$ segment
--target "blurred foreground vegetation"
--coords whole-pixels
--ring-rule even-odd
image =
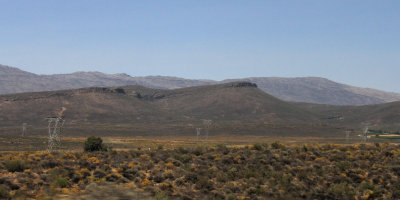
[[[128,151],[90,152],[34,152],[0,153],[0,199],[52,199],[96,199],[112,196],[118,199],[300,199],[400,199],[400,150],[398,145],[385,143],[344,145],[326,144],[290,145],[275,142],[229,147],[224,145],[187,147],[178,147],[170,150],[161,145],[152,149],[140,148]]]

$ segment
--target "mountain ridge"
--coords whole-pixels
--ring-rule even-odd
[[[91,72],[80,71],[69,74],[39,75],[21,70],[17,68],[0,65],[0,94],[7,94],[27,92],[49,91],[81,88],[90,87],[109,87],[129,85],[140,85],[146,87],[160,89],[175,89],[195,86],[216,84],[237,81],[246,81],[255,83],[264,91],[282,100],[288,101],[338,105],[365,105],[386,103],[400,100],[400,94],[373,89],[356,87],[334,82],[325,78],[317,77],[297,77],[293,78],[271,77],[253,77],[237,79],[229,79],[218,81],[203,79],[188,79],[170,76],[143,76],[133,77],[127,74],[122,73],[114,74],[107,74],[95,71]]]

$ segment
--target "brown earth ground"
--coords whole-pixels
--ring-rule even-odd
[[[203,135],[199,140],[194,136],[165,136],[153,137],[147,136],[125,137],[102,137],[105,144],[111,147],[115,150],[150,149],[155,149],[162,145],[164,149],[174,149],[178,147],[194,147],[198,146],[203,147],[214,147],[221,144],[231,147],[240,147],[256,143],[269,143],[277,141],[287,144],[325,144],[329,143],[338,144],[355,144],[360,142],[361,138],[357,135],[353,135],[347,141],[345,137],[334,137],[330,138],[314,137],[279,137],[257,136],[211,136],[206,140]],[[18,137],[4,136],[0,136],[0,151],[45,151],[47,147],[48,139],[46,136],[29,136],[25,137],[17,136]],[[61,137],[61,145],[58,149],[61,151],[83,151],[83,144],[87,137]],[[399,143],[400,139],[382,139],[373,137],[367,142],[369,143],[382,142]]]

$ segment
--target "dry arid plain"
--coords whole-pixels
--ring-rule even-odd
[[[85,137],[62,137],[61,146],[51,152],[46,151],[48,137],[42,136],[15,137],[5,136],[0,137],[0,194],[2,199],[96,199],[100,198],[121,199],[395,199],[400,198],[400,149],[397,144],[386,140],[371,139],[366,143],[360,143],[360,137],[355,136],[347,139],[343,137],[332,138],[304,137],[227,136],[211,136],[207,139],[194,136],[168,136],[152,137],[148,136],[126,137],[102,137],[103,145],[109,147],[106,151],[90,152],[84,150]]]

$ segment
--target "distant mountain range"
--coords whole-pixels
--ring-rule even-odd
[[[70,74],[39,75],[23,71],[17,68],[0,65],[0,94],[8,94],[28,92],[48,91],[92,87],[106,87],[130,85],[138,85],[150,88],[159,89],[173,89],[238,81],[244,81],[256,83],[260,89],[282,100],[289,101],[336,105],[363,105],[378,104],[396,101],[400,101],[400,94],[372,89],[355,87],[334,82],[324,78],[314,77],[289,78],[267,77],[262,77],[238,79],[230,79],[221,81],[207,80],[196,80],[165,76],[156,76],[132,77],[126,74],[107,74],[99,72],[77,72]]]

